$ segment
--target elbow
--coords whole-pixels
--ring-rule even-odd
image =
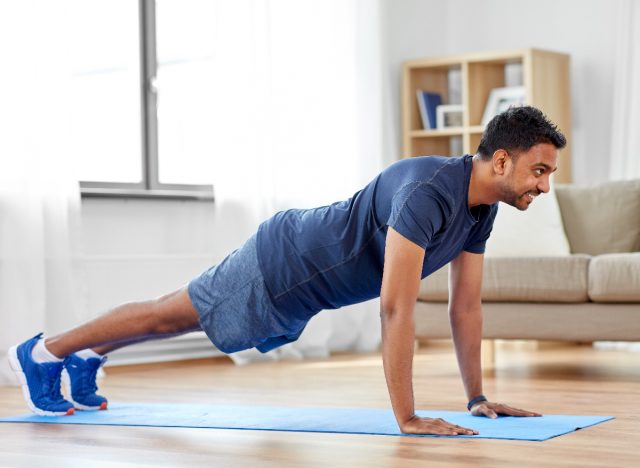
[[[383,307],[381,304],[380,311],[380,318],[383,325],[384,326],[394,315],[393,309],[387,307]]]
[[[388,322],[405,322],[409,319],[413,319],[414,310],[416,300],[414,295],[402,295],[382,294],[380,297],[380,316],[383,323]]]
[[[396,309],[396,305],[395,302],[388,299],[381,295],[380,302],[380,317],[383,319],[391,317]]]
[[[401,315],[407,315],[402,312],[408,308],[398,306],[396,303],[381,301],[380,310],[380,315],[383,320],[388,320]]]
[[[399,326],[405,326],[413,323],[414,319],[413,308],[405,308],[394,306],[382,306],[381,304],[380,313],[381,321],[384,326],[392,324],[396,324]]]

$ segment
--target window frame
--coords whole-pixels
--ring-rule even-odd
[[[180,184],[168,184],[159,182],[157,94],[157,89],[155,85],[157,72],[156,27],[155,0],[138,0],[139,8],[140,83],[141,111],[141,151],[142,181],[136,182],[79,181],[81,197],[121,198],[188,199],[214,201],[213,185]]]

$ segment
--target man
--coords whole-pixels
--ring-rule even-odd
[[[106,409],[107,399],[96,394],[95,376],[107,353],[128,344],[202,329],[219,349],[227,353],[255,347],[264,352],[297,339],[312,316],[323,310],[381,297],[382,347],[384,370],[394,414],[401,430],[406,433],[452,435],[478,433],[474,430],[415,415],[412,382],[414,330],[413,312],[421,279],[451,261],[449,309],[454,343],[471,414],[495,418],[497,414],[538,417],[539,414],[488,401],[482,394],[480,351],[482,321],[480,296],[484,249],[496,215],[499,200],[525,211],[536,196],[549,190],[549,175],[556,170],[558,151],[567,144],[563,135],[539,110],[527,106],[510,109],[494,118],[487,126],[476,155],[458,158],[418,157],[395,162],[349,200],[314,209],[282,211],[263,223],[256,234],[223,261],[190,282],[187,287],[151,301],[124,304],[83,325],[44,341],[41,334],[10,349],[9,358],[23,385],[24,395],[31,409],[40,414],[72,414],[75,409]],[[60,394],[60,375],[64,368],[69,375],[71,403]]]

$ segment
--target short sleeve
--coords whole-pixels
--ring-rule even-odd
[[[485,210],[484,215],[478,222],[471,231],[463,250],[472,253],[483,254],[485,251],[486,242],[490,236],[495,218],[498,210],[498,203],[490,205],[488,210]]]
[[[390,215],[387,224],[403,236],[424,249],[428,247],[433,237],[443,226],[447,218],[448,206],[443,197],[429,184],[422,182],[412,182],[403,186],[393,197]]]

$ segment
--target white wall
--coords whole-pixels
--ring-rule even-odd
[[[532,47],[560,51],[571,55],[573,174],[573,181],[579,183],[592,183],[606,180],[609,173],[612,105],[617,32],[615,27],[620,0],[541,0],[534,2],[509,0],[386,0],[386,35],[388,43],[388,64],[391,76],[393,110],[395,121],[399,120],[400,98],[399,68],[402,61],[415,58],[479,51]],[[395,133],[396,148],[400,149],[400,135]]]

